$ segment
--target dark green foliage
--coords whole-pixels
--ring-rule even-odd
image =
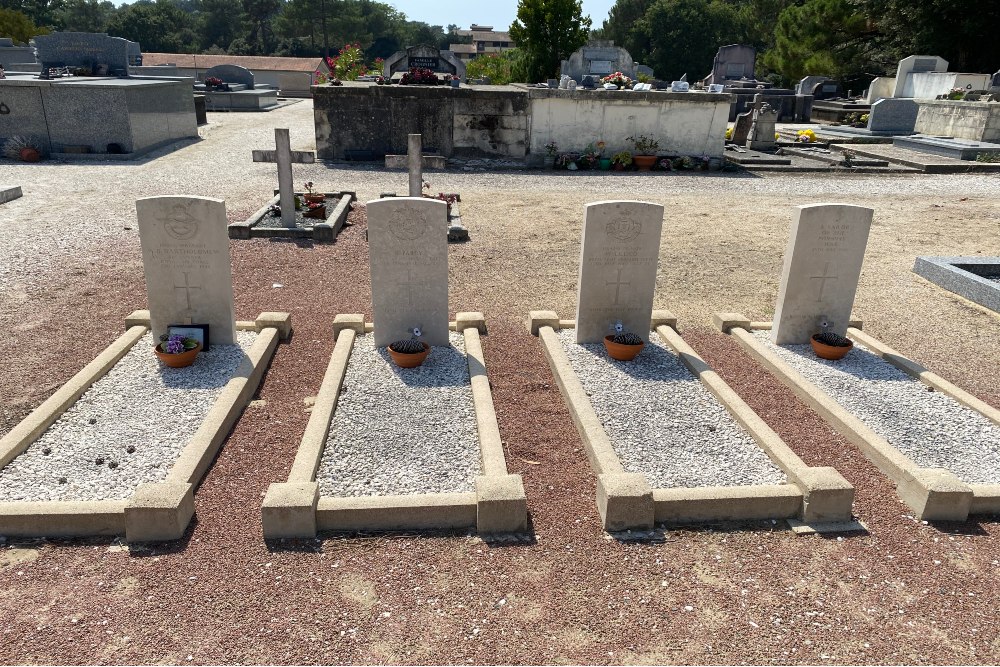
[[[561,60],[567,58],[576,50],[588,41],[591,19],[582,15],[582,0],[519,0],[516,20],[510,26],[509,30],[512,40],[523,53],[526,77],[529,82],[535,82],[556,76],[559,70]]]
[[[394,342],[389,346],[396,352],[404,354],[417,354],[423,352],[424,350],[423,344],[419,340],[413,339],[405,339]]]
[[[789,82],[798,80],[807,74],[820,73],[842,80],[863,71],[870,37],[867,18],[851,0],[807,0],[804,5],[787,7],[780,15],[775,30],[775,46],[765,54],[764,61],[767,66],[778,72]]]
[[[823,332],[814,335],[813,338],[823,344],[836,347],[848,347],[852,345],[852,342],[848,338],[832,332]]]
[[[626,345],[639,345],[643,343],[642,339],[636,334],[628,332],[624,332],[614,335],[613,340],[614,343]]]

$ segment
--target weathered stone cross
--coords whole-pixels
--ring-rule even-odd
[[[289,130],[275,128],[275,140],[276,150],[252,150],[253,162],[264,162],[277,163],[281,217],[282,224],[287,227],[295,227],[296,223],[292,169],[292,163],[315,163],[315,154],[311,151],[291,151],[290,146]]]
[[[631,285],[630,281],[621,281],[622,268],[618,268],[617,273],[617,281],[607,281],[605,286],[615,285],[616,289],[614,305],[619,305],[620,288],[622,285],[629,286]]]
[[[811,276],[809,280],[820,280],[820,287],[819,294],[816,300],[818,302],[822,301],[825,288],[826,281],[831,280],[838,280],[839,276],[835,276],[828,275],[830,262],[825,262],[822,275],[818,276]]]

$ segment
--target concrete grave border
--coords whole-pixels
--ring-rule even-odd
[[[596,502],[605,530],[650,529],[657,523],[686,523],[732,520],[786,519],[796,532],[829,532],[865,529],[852,519],[853,488],[833,467],[808,467],[781,439],[712,369],[683,339],[676,330],[676,317],[668,311],[653,310],[650,326],[679,357],[687,368],[749,434],[789,479],[788,484],[733,487],[708,487],[652,489],[642,474],[627,473],[569,361],[556,333],[560,329],[576,328],[574,320],[560,320],[554,311],[530,311],[527,324],[529,332],[541,339],[545,355],[583,442],[592,466],[598,477]]]
[[[324,193],[328,198],[332,197],[339,200],[335,208],[325,221],[319,221],[310,229],[302,227],[289,228],[281,226],[275,227],[262,227],[258,224],[268,213],[271,206],[279,203],[280,198],[275,189],[275,196],[243,222],[232,223],[227,226],[230,239],[273,238],[279,237],[312,239],[315,243],[334,243],[351,210],[351,204],[357,200],[356,192],[350,191]],[[303,196],[303,192],[295,192],[299,196]]]
[[[366,323],[361,314],[337,314],[333,326],[335,345],[307,426],[286,483],[271,483],[261,507],[264,539],[316,537],[317,531],[381,531],[475,527],[480,534],[525,532],[527,528],[527,502],[521,475],[508,473],[479,334],[485,331],[485,319],[480,312],[462,312],[448,327],[464,334],[482,463],[482,474],[476,478],[476,491],[471,493],[424,494],[353,497],[322,497],[315,476],[326,444],[355,339],[374,330],[372,323]]]
[[[22,190],[21,186],[5,185],[0,184],[0,204],[15,200],[23,196]]]
[[[944,289],[1000,314],[1000,283],[993,282],[985,277],[962,268],[964,266],[975,266],[990,267],[1000,278],[1000,257],[978,256],[918,256],[915,261],[913,272]]]
[[[752,322],[739,313],[715,313],[712,321],[722,332],[733,336],[746,351],[845,438],[860,449],[864,455],[895,483],[900,499],[915,512],[918,519],[965,521],[970,514],[1000,514],[1000,485],[967,484],[950,471],[942,468],[922,468],[839,404],[829,395],[781,359],[756,339],[751,332],[771,329],[771,322]],[[1000,426],[1000,411],[978,399],[862,331],[860,321],[852,321],[847,331],[848,337],[861,344],[890,364],[936,391],[940,391]]]
[[[194,513],[194,488],[201,480],[242,411],[255,392],[280,340],[287,340],[291,332],[291,317],[289,313],[263,312],[253,321],[236,322],[237,329],[261,333],[195,433],[174,462],[163,481],[140,484],[129,499],[104,501],[0,502],[0,535],[27,537],[59,537],[124,534],[128,542],[176,540],[182,537]],[[138,310],[127,316],[125,332],[0,440],[0,467],[5,466],[34,442],[95,383],[108,373],[150,329],[149,310]]]

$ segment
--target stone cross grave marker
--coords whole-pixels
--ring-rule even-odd
[[[210,325],[209,333],[213,344],[235,344],[235,315],[225,201],[201,197],[175,196],[162,196],[138,199],[136,205],[152,332],[156,340],[173,324],[206,323]]]
[[[407,152],[409,179],[409,197],[422,197],[423,182],[422,173],[422,134],[408,134],[408,148]]]
[[[252,150],[253,162],[260,162],[277,163],[281,217],[282,224],[287,227],[295,227],[296,223],[292,169],[292,163],[315,163],[315,154],[311,151],[291,151],[290,146],[289,129],[275,128],[275,135],[276,150]]]
[[[819,332],[819,324],[822,319],[830,323],[829,330],[842,335],[846,334],[859,280],[873,215],[873,209],[847,204],[813,204],[798,206],[792,223],[789,242],[785,254],[771,336],[776,344],[808,344],[812,335]]]
[[[440,221],[447,216],[447,204],[443,201],[420,197],[381,199],[367,203],[368,227],[375,344],[380,347],[411,336],[410,331],[416,326],[422,330],[422,340],[432,346],[448,346],[448,260],[447,237],[442,231]]]
[[[617,321],[621,321],[625,331],[636,334],[648,342],[664,210],[661,205],[635,201],[608,201],[586,204],[579,274],[578,300],[576,318],[576,339],[578,343],[601,342]]]

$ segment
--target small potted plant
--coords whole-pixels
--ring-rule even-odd
[[[848,354],[853,348],[853,341],[846,337],[833,332],[830,330],[834,324],[824,319],[820,324],[821,331],[813,335],[810,342],[814,351],[818,357],[829,360],[839,360]]]
[[[544,164],[546,169],[552,169],[555,167],[556,157],[558,150],[558,145],[554,140],[548,142],[544,147],[546,151],[546,155]]]
[[[600,150],[592,143],[586,146],[577,163],[581,169],[596,169],[599,165],[601,154]]]
[[[644,342],[638,335],[625,331],[622,323],[619,319],[612,327],[615,333],[605,336],[604,340],[604,344],[608,353],[613,359],[623,361],[631,361],[640,353],[644,346]]]
[[[420,366],[427,357],[430,351],[430,346],[418,339],[422,334],[419,326],[410,330],[412,337],[408,339],[404,339],[391,343],[388,347],[389,354],[395,364],[401,368],[414,368]]]
[[[305,201],[308,203],[325,203],[326,198],[325,194],[313,191],[314,183],[310,181],[303,184],[307,192],[304,196]]]
[[[160,343],[154,347],[154,352],[161,362],[172,368],[183,368],[191,365],[195,360],[202,347],[197,339],[176,334],[172,335],[164,334],[160,336]]]
[[[600,170],[606,171],[611,169],[611,157],[604,157],[604,151],[606,147],[606,143],[603,141],[598,141],[596,146],[599,156],[599,166]]]
[[[213,90],[219,88],[223,85],[223,80],[220,78],[212,76],[204,78],[204,84],[208,90]]]
[[[557,167],[569,170],[576,170],[579,168],[576,162],[579,157],[579,155],[575,153],[563,153],[558,156],[555,163]]]
[[[5,156],[13,160],[20,160],[26,162],[37,162],[41,160],[42,155],[40,147],[33,141],[27,137],[15,135],[10,137],[4,144],[4,152]]]
[[[640,134],[640,135],[627,137],[627,140],[632,142],[634,150],[634,162],[640,171],[650,171],[656,162],[656,154],[659,148],[659,144],[657,140]]]
[[[631,152],[626,150],[623,150],[613,155],[611,159],[612,168],[617,171],[622,171],[631,166],[633,159]]]

